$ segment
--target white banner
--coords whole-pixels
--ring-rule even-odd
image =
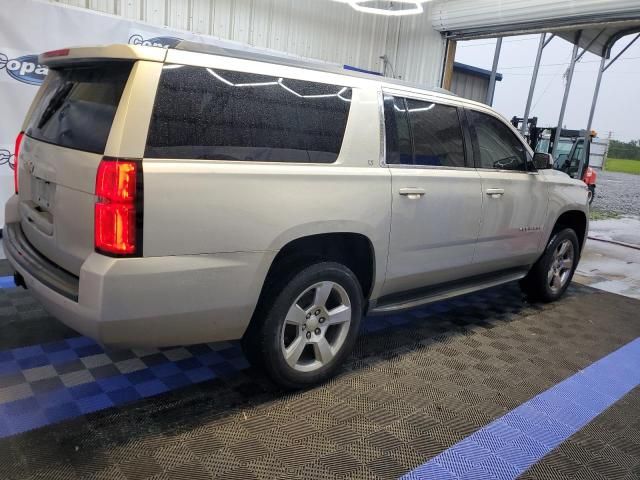
[[[239,43],[191,33],[153,26],[115,16],[78,8],[51,4],[37,0],[2,0],[0,11],[0,229],[4,222],[4,204],[13,193],[13,155],[15,140],[34,95],[47,74],[47,68],[37,63],[38,55],[43,52],[66,47],[120,43],[128,43],[169,48],[182,39],[197,41],[245,50],[259,50]]]

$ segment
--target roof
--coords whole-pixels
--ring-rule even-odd
[[[257,50],[244,50],[197,42],[182,40],[173,47],[178,50],[244,59],[302,68],[371,80],[376,82],[439,93],[457,97],[453,92],[437,87],[431,87],[388,77],[383,77],[376,72],[369,72],[348,66],[342,66],[324,62],[304,59]]]
[[[461,71],[468,74],[477,76],[488,79],[491,77],[491,71],[458,62],[454,62],[454,70]],[[502,73],[496,73],[496,81],[502,81],[503,77]]]

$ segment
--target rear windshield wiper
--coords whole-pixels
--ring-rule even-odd
[[[63,104],[67,97],[71,91],[74,85],[72,82],[67,82],[60,87],[54,94],[51,98],[46,108],[45,108],[37,125],[37,129],[41,129],[59,109]]]

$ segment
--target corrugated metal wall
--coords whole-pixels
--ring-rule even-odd
[[[382,72],[383,66],[381,56],[387,54],[397,77],[427,85],[439,85],[444,54],[444,39],[432,28],[431,9],[428,3],[425,14],[401,19],[355,12],[347,5],[326,0],[48,0],[53,2],[82,7],[149,23],[158,26],[166,26],[281,51],[297,55]]]
[[[451,89],[452,92],[462,97],[472,100],[484,103],[486,100],[489,83],[489,79],[484,78],[477,75],[472,75],[456,69],[454,69],[452,80]]]

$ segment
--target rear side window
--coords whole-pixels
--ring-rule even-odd
[[[163,70],[158,88],[148,136],[145,156],[150,158],[209,159],[218,160],[329,163],[336,161],[342,144],[351,102],[351,89],[342,86],[200,67],[168,65]]]
[[[413,164],[413,155],[411,135],[405,100],[402,98],[385,95],[384,99],[385,117],[386,145],[386,164]]]
[[[384,99],[385,113],[386,153],[386,163],[430,166],[465,167],[465,155],[463,134],[457,108],[434,103],[385,95]]]
[[[43,91],[38,104],[35,107],[28,123],[26,134],[35,139],[61,146],[96,153],[103,153],[118,105],[133,64],[129,62],[110,62],[56,69],[51,69],[42,87]]]
[[[414,164],[419,165],[465,167],[465,158],[462,131],[458,115],[457,108],[418,100],[408,99],[407,104],[414,144]]]

